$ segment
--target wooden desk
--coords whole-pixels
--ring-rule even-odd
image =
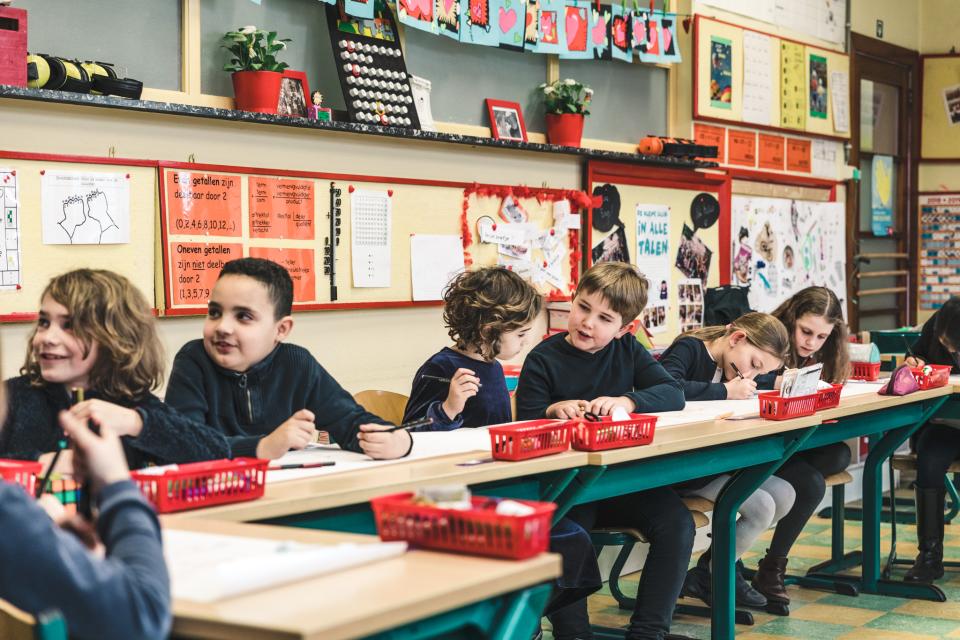
[[[557,554],[544,554],[526,561],[507,561],[412,550],[402,556],[330,575],[307,579],[212,603],[202,603],[174,600],[174,634],[180,636],[226,639],[302,639],[333,640],[389,634],[390,638],[443,638],[468,625],[474,625],[488,638],[530,638],[552,589],[549,583],[561,573],[561,560]],[[163,528],[315,543],[376,542],[374,537],[301,529],[163,517]]]

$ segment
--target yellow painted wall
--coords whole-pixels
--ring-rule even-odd
[[[920,50],[921,13],[926,8],[922,6],[928,4],[928,0],[852,0],[850,13],[851,31],[870,37],[875,37],[877,19],[884,20],[884,32],[883,41],[913,50]],[[949,0],[941,3],[946,4]]]

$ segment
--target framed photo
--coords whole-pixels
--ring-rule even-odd
[[[277,110],[278,115],[308,118],[310,101],[306,96],[310,95],[306,73],[287,69],[283,72]]]
[[[495,139],[527,142],[527,136],[520,103],[489,99],[486,100],[491,130]]]

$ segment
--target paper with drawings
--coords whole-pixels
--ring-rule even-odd
[[[461,236],[448,235],[412,234],[410,238],[412,291],[413,301],[430,300],[441,300],[444,292],[451,279],[464,270],[464,254]]]
[[[0,289],[14,290],[21,284],[20,209],[18,197],[18,180],[15,170],[7,168],[0,168],[0,213],[3,217],[3,234],[0,238]]]
[[[833,110],[834,129],[836,132],[843,133],[849,132],[850,125],[849,116],[849,74],[845,71],[838,71],[834,70],[830,72],[830,86],[831,102]]]
[[[41,177],[42,235],[44,244],[120,244],[129,242],[130,226],[130,204],[129,179],[125,173],[92,173],[46,170]]]
[[[770,37],[762,33],[747,30],[743,31],[743,53],[744,74],[742,118],[745,122],[767,125],[773,125],[773,102],[777,97],[779,76],[775,75],[776,67],[772,60],[772,41]]]
[[[361,190],[355,190],[351,197],[351,244],[353,283],[355,287],[391,287],[391,253],[392,231],[391,198],[386,192]]]
[[[516,245],[525,244],[531,235],[535,232],[529,223],[496,223],[492,218],[486,217],[478,220],[477,225],[481,242],[497,244]]]
[[[246,593],[400,556],[406,551],[407,544],[403,542],[361,544],[347,543],[332,545],[303,544],[295,542],[164,529],[164,553],[170,573],[172,597],[179,599],[200,602],[214,602]]]
[[[579,213],[571,213],[571,206],[569,200],[559,200],[554,202],[553,206],[554,224],[555,228],[562,230],[579,230],[581,226],[581,217]]]

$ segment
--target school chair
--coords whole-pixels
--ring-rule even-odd
[[[365,390],[354,394],[353,399],[367,411],[397,425],[401,424],[408,399],[408,396],[394,392],[379,390]]]
[[[611,567],[608,582],[612,597],[616,600],[620,609],[632,611],[637,600],[623,593],[620,584],[621,573],[636,544],[647,542],[642,533],[635,529],[605,528],[591,530],[591,538],[598,557],[605,546],[621,546],[620,551]],[[713,510],[713,502],[696,496],[682,499],[691,514],[697,529],[708,526],[710,521],[704,512]],[[677,603],[674,613],[710,618],[711,612],[709,607]],[[594,637],[598,640],[606,640],[614,638],[623,638],[623,630],[601,627],[594,627]],[[739,609],[735,611],[735,623],[745,625],[754,625],[754,619],[751,612]]]
[[[58,611],[47,611],[42,613],[36,618],[14,607],[5,601],[0,600],[0,638],[7,640],[68,640],[68,636],[65,622]]]

